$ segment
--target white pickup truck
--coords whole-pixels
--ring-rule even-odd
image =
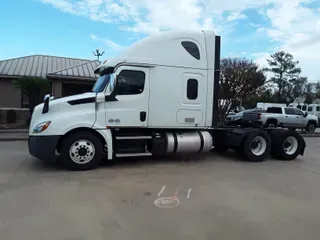
[[[318,125],[318,120],[317,116],[313,115],[308,115],[308,112],[304,113],[297,108],[291,107],[269,107],[265,113],[259,113],[249,112],[244,114],[243,119],[245,121],[249,121],[253,123],[257,123],[257,122],[263,126],[268,127],[282,127],[292,129],[294,130],[298,128],[303,129],[309,132],[314,132]]]

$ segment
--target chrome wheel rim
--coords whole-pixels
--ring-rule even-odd
[[[254,155],[259,156],[261,156],[265,152],[267,148],[267,144],[266,140],[262,137],[260,136],[256,136],[251,142],[250,147],[251,145],[251,151]]]
[[[93,158],[95,154],[95,148],[93,144],[89,141],[84,139],[80,139],[73,143],[69,150],[69,155],[72,161],[78,164],[85,164],[91,161]]]
[[[284,150],[288,155],[292,155],[297,151],[298,147],[298,141],[295,137],[291,136],[290,136],[286,138],[283,145]]]

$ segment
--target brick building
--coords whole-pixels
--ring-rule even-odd
[[[28,101],[25,95],[22,94],[21,90],[14,87],[12,83],[13,80],[26,76],[31,77],[42,77],[50,81],[51,85],[51,94],[56,97],[62,97],[84,92],[91,89],[97,77],[94,73],[94,69],[101,63],[96,60],[79,59],[55,56],[37,55],[32,55],[23,57],[5,60],[0,61],[0,108],[24,108],[28,107]],[[46,93],[42,93],[43,97]]]

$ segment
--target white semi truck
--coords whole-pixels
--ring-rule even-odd
[[[306,145],[304,139],[294,131],[286,130],[249,128],[239,127],[217,127],[218,111],[218,98],[220,67],[220,37],[215,35],[213,31],[168,31],[151,36],[139,41],[128,48],[117,58],[109,59],[99,66],[95,72],[99,76],[91,92],[57,99],[46,97],[43,103],[35,107],[31,121],[29,133],[29,153],[37,158],[49,161],[55,161],[58,152],[61,162],[70,170],[86,170],[96,168],[103,159],[111,161],[121,157],[178,154],[186,154],[208,152],[214,149],[218,151],[224,151],[228,149],[235,149],[238,154],[250,161],[261,161],[267,158],[270,153],[277,158],[288,160],[294,159],[299,155],[303,155]]]

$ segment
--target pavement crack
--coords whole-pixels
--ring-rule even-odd
[[[29,156],[29,154],[19,165],[13,173],[12,175],[7,182],[2,185],[0,189],[0,193],[2,193],[2,191],[6,188],[8,184],[12,183],[11,182],[17,174],[18,172],[22,167],[27,160]]]

